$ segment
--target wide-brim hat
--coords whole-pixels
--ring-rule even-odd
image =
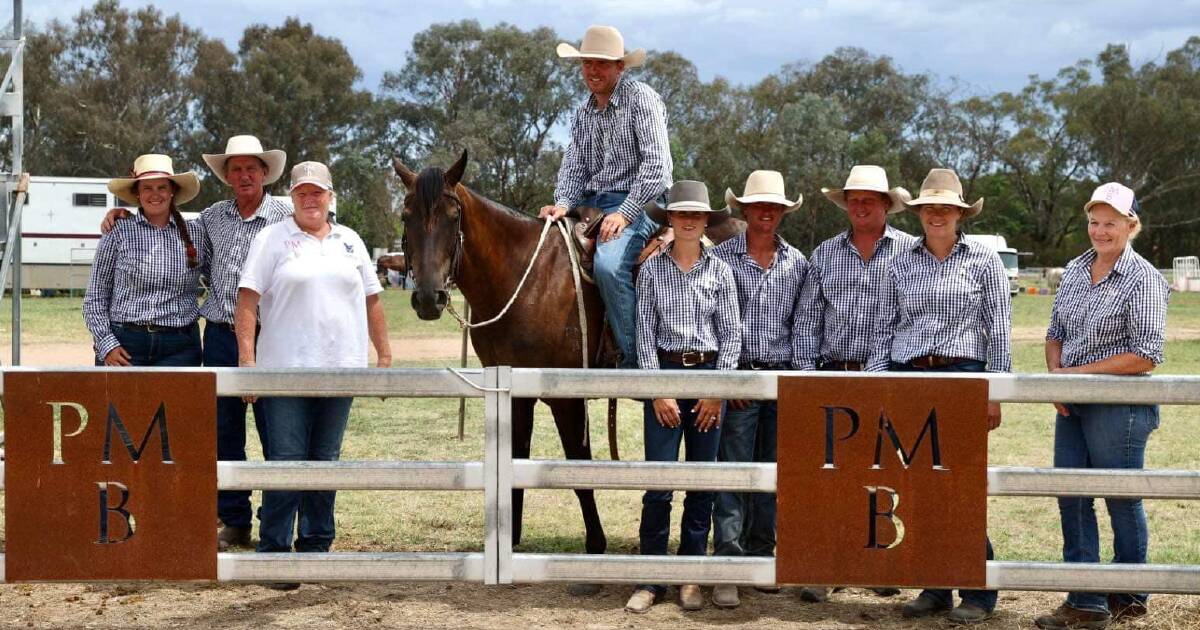
[[[556,51],[559,58],[587,58],[614,61],[623,61],[628,69],[642,65],[646,58],[646,50],[639,48],[627,53],[625,50],[623,37],[616,28],[609,26],[590,26],[585,33],[579,49],[565,42],[558,44]]]
[[[963,218],[969,218],[979,215],[985,199],[981,198],[971,204],[966,203],[963,196],[961,183],[956,173],[950,169],[935,168],[930,171],[922,184],[919,197],[905,203],[911,209],[916,210],[918,206],[925,205],[939,204],[955,206],[961,208]]]
[[[129,178],[112,178],[107,185],[108,190],[121,200],[134,206],[138,205],[139,201],[133,189],[136,181],[165,178],[173,182],[179,187],[174,196],[174,205],[179,206],[196,197],[200,189],[200,183],[196,174],[191,171],[178,174],[174,172],[172,159],[168,156],[159,154],[147,154],[139,156],[135,161]]]
[[[731,216],[727,207],[716,211],[710,206],[707,188],[703,182],[688,180],[676,181],[670,189],[668,195],[668,202],[665,207],[653,201],[645,205],[644,209],[649,218],[660,224],[666,224],[668,213],[676,211],[689,211],[710,213],[708,220],[708,226],[716,225],[725,221]]]
[[[743,195],[737,197],[729,187],[725,192],[724,199],[728,207],[741,211],[743,204],[760,203],[770,203],[785,206],[784,213],[789,213],[799,209],[803,202],[803,195],[799,195],[795,201],[790,200],[786,197],[783,177],[780,172],[769,170],[756,170],[751,173],[745,183]]]
[[[1133,190],[1119,183],[1109,182],[1098,187],[1094,190],[1090,199],[1084,206],[1084,212],[1090,211],[1097,204],[1106,204],[1112,207],[1118,212],[1131,219],[1137,219],[1140,208]]]
[[[821,192],[832,202],[844,210],[848,209],[846,201],[846,193],[855,190],[879,192],[887,195],[891,202],[886,214],[893,214],[906,210],[906,203],[911,200],[911,194],[905,189],[901,187],[889,187],[886,173],[884,169],[878,166],[870,165],[857,165],[852,168],[843,187],[834,189],[822,188]]]
[[[249,156],[259,158],[267,165],[267,174],[263,181],[264,186],[273,183],[279,179],[283,173],[286,162],[286,153],[281,150],[264,150],[260,141],[257,137],[250,135],[239,135],[231,137],[228,141],[224,153],[216,154],[203,154],[203,159],[220,181],[225,184],[229,184],[225,177],[225,166],[229,158],[241,156]]]

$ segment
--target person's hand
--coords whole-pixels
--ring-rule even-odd
[[[120,345],[104,355],[103,363],[107,366],[132,366],[131,357],[128,352],[124,350]]]
[[[1064,403],[1057,403],[1052,403],[1058,414],[1065,417],[1071,416],[1068,408]]]
[[[729,406],[736,410],[744,410],[750,407],[750,400],[739,399],[734,400],[729,400],[728,402]]]
[[[389,355],[382,355],[377,357],[376,368],[390,368],[392,364],[392,357]]]
[[[670,399],[655,399],[652,404],[656,418],[661,426],[669,428],[675,428],[679,426],[681,422],[681,418],[679,408],[676,400],[672,398]]]
[[[702,432],[706,432],[712,429],[720,426],[721,403],[721,399],[700,399],[692,410],[696,415],[695,426]]]
[[[600,228],[600,241],[606,241],[616,239],[631,222],[618,212],[614,212],[605,217]]]
[[[547,206],[543,206],[539,211],[538,218],[543,219],[549,217],[554,221],[561,219],[569,211],[565,207],[553,205],[549,205]]]
[[[124,208],[111,208],[105,215],[103,219],[100,227],[102,234],[106,234],[114,228],[118,219],[125,219],[131,216],[130,212]]]
[[[1001,405],[997,402],[989,402],[987,415],[988,421],[988,430],[991,431],[999,427],[1001,423]]]

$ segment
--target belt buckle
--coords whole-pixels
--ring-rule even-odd
[[[682,365],[686,367],[689,367],[697,365],[701,363],[703,358],[703,353],[696,351],[691,351],[680,354]]]

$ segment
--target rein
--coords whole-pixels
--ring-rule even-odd
[[[585,306],[582,293],[581,274],[577,251],[568,231],[562,222],[556,222],[547,216],[537,244],[522,276],[512,295],[497,315],[485,321],[473,323],[467,321],[454,309],[452,300],[447,302],[446,309],[458,323],[460,328],[472,330],[490,325],[502,319],[510,309],[523,288],[542,250],[552,225],[556,223],[569,252],[578,311],[581,337],[581,364],[584,368],[588,367],[588,343]],[[465,238],[462,229],[463,205],[456,195],[448,194],[458,205],[459,209],[457,230],[458,235],[450,272],[451,279],[456,276],[460,265]]]

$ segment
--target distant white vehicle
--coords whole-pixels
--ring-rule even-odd
[[[21,230],[22,243],[21,260],[22,286],[26,289],[82,289],[86,287],[100,235],[99,225],[110,208],[127,206],[106,190],[108,178],[88,178],[33,176],[30,180],[27,204],[22,211]],[[196,218],[196,212],[181,212],[186,219]]]
[[[1004,265],[1009,282],[1011,295],[1016,295],[1019,291],[1018,275],[1019,275],[1018,251],[1014,248],[1009,247],[1004,237],[1000,235],[981,235],[967,234],[966,238],[991,248],[998,253]]]

